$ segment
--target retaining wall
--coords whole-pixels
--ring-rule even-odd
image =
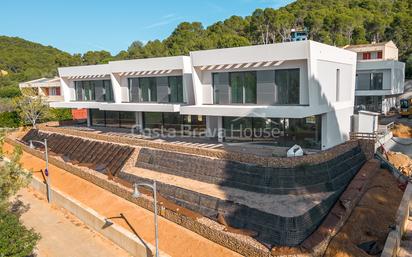
[[[253,257],[285,256],[280,254],[272,255],[269,250],[263,247],[259,248],[246,242],[245,241],[234,236],[230,233],[219,230],[208,226],[190,217],[185,216],[181,213],[159,206],[158,209],[163,208],[163,210],[159,215],[204,237],[216,243],[226,247],[244,256]],[[120,197],[136,204],[148,210],[153,212],[153,199],[146,197],[133,198],[131,195],[132,191],[133,190],[111,180],[108,180],[106,175],[90,170],[86,170],[72,165],[52,156],[49,156],[49,162],[54,165],[84,179]],[[39,158],[44,159],[44,153],[31,148],[19,142],[6,137],[5,142],[13,145],[17,145],[21,146],[23,150]],[[310,256],[303,253],[301,254],[297,254],[294,256],[305,257]]]
[[[74,215],[91,228],[104,236],[125,250],[132,255],[138,257],[143,257],[154,256],[155,250],[154,246],[141,240],[135,235],[117,224],[112,225],[104,228],[105,218],[92,209],[85,206],[83,204],[54,188],[51,188],[51,201],[52,203],[64,208]],[[33,177],[30,186],[40,192],[46,195],[47,190],[46,188],[46,184],[41,181],[37,178]],[[161,251],[159,256],[166,257],[170,256]]]
[[[181,206],[201,214],[206,217],[216,220],[218,213],[224,216],[227,223],[232,227],[250,230],[258,233],[255,239],[271,247],[275,245],[291,246],[295,246],[299,244],[313,232],[318,226],[341,193],[343,188],[335,192],[325,199],[320,199],[320,203],[303,214],[298,216],[290,217],[286,217],[269,213],[234,202],[220,199],[212,196],[199,193],[194,191],[163,183],[157,181],[157,186],[158,190],[164,197]],[[133,183],[153,183],[152,180],[139,177],[135,175],[122,171],[117,175],[121,178]]]
[[[32,140],[42,141],[47,138],[47,144],[50,151],[55,154],[60,155],[66,160],[81,165],[86,166],[97,171],[107,174],[109,172],[113,175],[120,171],[134,150],[132,147],[109,143],[83,139],[78,137],[67,136],[54,133],[45,133],[35,129],[31,129],[28,133],[26,133],[22,139],[25,143],[29,143]]]
[[[218,159],[156,149],[152,149],[144,148],[140,149],[136,165],[138,167],[157,171],[213,184],[261,193],[274,194],[304,194],[322,192],[336,191],[347,185],[347,184],[353,176],[360,168],[366,160],[365,156],[359,147],[355,146],[338,156],[323,163],[299,165],[290,168],[274,167],[267,167],[255,164]]]
[[[156,149],[140,148],[137,162],[137,166],[205,182],[259,193],[276,194],[297,194],[323,192],[333,192],[328,198],[319,200],[319,204],[301,215],[292,217],[284,217],[268,213],[233,202],[223,200],[196,192],[171,185],[159,183],[159,191],[168,199],[179,205],[208,217],[216,220],[218,213],[224,216],[230,226],[252,230],[258,232],[256,239],[268,245],[278,245],[295,246],[299,244],[313,232],[327,214],[340,194],[365,161],[365,156],[358,145],[351,142],[344,146],[346,151],[323,163],[309,164],[302,164],[292,167],[270,167],[254,164],[187,154]],[[30,138],[35,137],[51,139],[51,145],[68,138],[72,141],[80,139],[58,134],[30,131],[26,136]],[[119,172],[117,176],[130,182],[147,182],[143,178],[124,172]],[[97,145],[96,141],[84,140],[86,144]],[[54,145],[54,149],[58,149],[58,145]],[[99,156],[97,148],[95,155]],[[73,150],[75,147],[66,147]],[[292,158],[280,158],[286,160]]]
[[[359,145],[359,141],[354,140],[345,142],[330,149],[316,153],[299,157],[290,158],[282,157],[266,157],[255,155],[252,153],[245,153],[235,152],[217,149],[213,149],[168,143],[156,142],[150,140],[100,133],[84,131],[78,129],[49,126],[46,124],[42,124],[38,127],[44,131],[59,133],[65,135],[69,135],[92,139],[105,141],[113,143],[119,143],[132,145],[147,148],[151,148],[168,151],[173,151],[183,153],[196,155],[241,162],[255,164],[268,167],[281,167],[286,168],[311,164],[323,163],[336,157]],[[373,157],[374,147],[370,148],[361,146],[363,151],[369,151],[365,153],[368,158]]]
[[[217,198],[174,186],[159,183],[159,191],[167,198],[178,204],[212,219],[216,219],[218,213],[223,215],[228,224],[234,227],[254,230],[260,234],[255,238],[268,245],[280,245],[295,246],[299,244],[313,232],[321,222],[346,186],[364,163],[365,156],[359,147],[355,147],[341,155],[324,163],[286,168],[263,167],[258,165],[210,158],[147,148],[140,149],[136,166],[214,184],[250,191],[269,194],[304,194],[320,192],[334,192],[328,198],[319,200],[319,204],[300,216],[285,217],[268,213],[230,201],[225,201]],[[150,182],[136,175],[122,171],[117,175],[121,178],[131,182]]]

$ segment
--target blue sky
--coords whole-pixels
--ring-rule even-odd
[[[205,27],[217,21],[236,15],[244,16],[249,15],[257,8],[273,7],[277,8],[292,2],[292,0],[164,0],[143,1],[139,0],[9,0],[1,2],[0,9],[0,35],[17,36],[29,40],[56,47],[71,53],[83,53],[89,50],[109,50],[113,55],[126,48],[135,40],[140,40],[144,42],[155,39],[165,39],[181,21],[200,21]]]

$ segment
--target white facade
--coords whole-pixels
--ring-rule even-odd
[[[136,112],[136,125],[144,128],[143,113],[180,113],[186,122],[198,117],[198,121],[204,123],[208,130],[206,135],[224,140],[222,133],[210,134],[209,129],[226,129],[228,120],[243,119],[242,122],[258,123],[264,120],[282,125],[281,135],[289,140],[299,137],[306,141],[305,133],[311,134],[308,139],[313,136],[310,129],[313,124],[319,131],[319,149],[327,149],[348,140],[351,127],[351,117],[353,113],[355,89],[356,54],[350,51],[311,41],[303,41],[191,52],[190,57],[186,56],[155,58],[109,62],[109,64],[59,68],[65,101],[52,104],[56,107],[97,109],[103,111]],[[157,90],[157,101],[146,101],[131,102],[130,98],[133,91],[130,87],[131,79],[139,79],[139,98],[146,97],[142,95],[143,90],[147,90],[142,78],[157,78],[157,86],[165,84],[163,77],[180,76],[183,86],[182,98],[177,102],[173,102],[171,96],[173,90],[169,77],[167,91]],[[76,101],[75,81],[104,80],[111,80],[113,95],[112,101]],[[297,135],[302,128],[306,128],[307,132]],[[217,103],[217,97],[224,99],[221,104]],[[218,83],[224,90],[216,90]],[[220,82],[212,81],[218,77]]]
[[[347,140],[350,129],[350,121],[353,110],[356,58],[356,54],[334,47],[312,41],[301,41],[275,44],[191,52],[193,76],[196,104],[191,106],[185,106],[181,108],[181,114],[210,115],[210,122],[219,126],[221,117],[228,116],[243,116],[273,118],[303,118],[315,115],[320,115],[322,120],[322,149],[329,148]],[[253,71],[291,69],[299,69],[299,103],[290,105],[265,105],[253,104],[235,105],[231,104],[225,105],[213,104],[212,73],[252,70]]]
[[[405,64],[398,61],[398,50],[395,44],[391,41],[388,42],[372,44],[347,46],[344,48],[357,53],[357,69],[356,78],[355,101],[355,107],[360,110],[365,110],[383,113],[387,113],[391,108],[395,108],[399,102],[398,98],[404,91]]]

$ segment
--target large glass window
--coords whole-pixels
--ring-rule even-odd
[[[358,73],[360,74],[356,74],[356,90],[382,90],[383,88],[383,73]]]
[[[237,72],[235,73],[230,73],[230,79],[231,99],[231,103],[244,103],[243,98],[243,73]]]
[[[376,112],[380,113],[382,110],[382,96],[356,96],[355,99],[355,111],[365,110],[367,111]]]
[[[206,129],[206,116],[198,115],[182,115],[184,130],[187,130],[198,133],[197,134],[197,135],[201,135],[205,133]]]
[[[143,102],[156,102],[157,100],[157,95],[156,78],[152,77],[148,77],[146,78],[141,78],[139,79],[140,91],[140,101]]]
[[[167,84],[165,88],[166,91],[158,94],[159,81],[157,77],[130,78],[128,80],[129,102],[158,102],[160,101],[176,103],[184,103],[183,80],[182,76],[170,76],[168,77],[159,77],[167,79]],[[165,99],[161,98],[164,92]]]
[[[129,98],[129,102],[139,102],[139,79],[137,78],[129,78],[128,82]]]
[[[125,128],[133,128],[136,124],[136,116],[135,112],[119,112],[120,117],[120,127]]]
[[[252,71],[246,72],[234,72],[230,73],[231,103],[249,103],[256,104],[256,72]]]
[[[299,78],[299,69],[286,69],[282,70],[275,70],[275,83],[277,87],[278,100],[278,104],[299,104],[300,89]]]
[[[100,102],[105,101],[105,96],[106,90],[104,86],[103,81],[95,81],[94,84],[94,100]]]
[[[167,132],[173,130],[178,133],[184,133],[184,131],[194,131],[199,132],[198,135],[206,130],[206,116],[188,115],[181,115],[177,113],[171,113],[149,112],[143,113],[144,127],[146,129],[163,129]]]
[[[182,123],[181,116],[179,113],[163,113],[163,127],[166,129],[173,129],[180,132]]]
[[[321,145],[321,116],[312,116],[300,119],[280,118],[236,117],[223,117],[223,124],[225,131],[225,139],[229,141],[267,141],[279,146],[290,147],[296,144],[307,148],[320,149]]]
[[[106,126],[109,127],[120,127],[120,121],[119,112],[115,111],[107,111],[105,112],[106,122]]]
[[[104,101],[109,102],[113,101],[113,94],[111,82],[110,80],[91,80],[89,81],[75,81],[76,101],[100,101],[100,102]]]
[[[213,103],[215,104],[219,104],[222,102],[220,98],[221,98],[222,93],[221,91],[222,89],[220,85],[220,74],[223,74],[221,73],[214,73],[212,74],[213,92]],[[226,91],[228,91],[227,89]]]
[[[112,88],[111,81],[109,80],[104,80],[103,83],[104,93],[103,91],[104,97],[104,101],[111,102],[114,100]]]
[[[163,124],[163,118],[162,113],[156,112],[145,112],[144,114],[143,112],[144,128],[147,129],[161,129],[161,128]]]
[[[226,132],[226,133],[225,137],[230,139],[231,138],[235,138],[239,139],[248,140],[252,138],[253,131],[252,118],[248,117],[224,117],[223,125]]]
[[[168,78],[168,81],[170,90],[170,94],[169,101],[173,103],[182,103],[183,101],[183,85],[182,76],[172,76]]]
[[[95,109],[90,109],[91,121],[91,125],[94,126],[102,126],[113,127],[132,128],[136,123],[136,119],[135,112],[129,112],[107,111],[103,111]]]
[[[106,112],[95,109],[90,109],[91,121],[91,125],[94,126],[105,126],[105,113]]]
[[[253,71],[241,72],[219,73],[213,73],[212,76],[214,104],[226,104],[230,103],[235,104],[254,104],[258,103],[279,104],[300,104],[300,69],[283,69],[281,70]],[[227,88],[226,84],[229,84],[229,89]],[[229,100],[228,95],[230,95],[230,102]]]
[[[256,91],[257,87],[256,80],[256,72],[245,72],[244,75],[244,91],[245,97],[244,102],[246,103],[250,103],[255,104],[256,102]]]
[[[374,90],[382,90],[383,88],[383,73],[372,73],[371,76],[372,77],[371,82],[371,89]]]

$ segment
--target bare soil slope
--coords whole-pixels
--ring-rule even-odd
[[[333,239],[329,245],[325,255],[327,257],[367,257],[374,256],[368,254],[357,246],[362,243],[370,241],[377,241],[377,249],[382,249],[384,245],[387,236],[390,230],[390,226],[395,223],[395,215],[402,197],[403,193],[399,188],[396,180],[390,172],[380,169],[372,179],[365,194],[362,197],[359,203],[355,208],[348,220],[339,233]]]
[[[412,175],[412,159],[408,156],[402,153],[398,152],[388,152],[387,155],[389,162],[405,175],[409,177]]]
[[[397,122],[392,130],[393,134],[394,137],[407,138],[412,138],[412,128],[409,126],[402,124],[398,123]]]

